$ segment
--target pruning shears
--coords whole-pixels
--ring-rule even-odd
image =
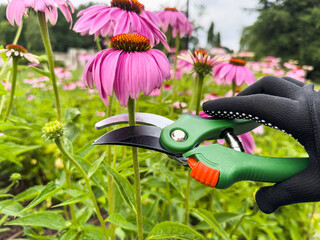
[[[105,134],[95,141],[93,145],[123,145],[148,149],[164,153],[184,166],[192,168],[191,177],[202,184],[220,189],[224,189],[239,181],[246,180],[275,183],[283,181],[305,169],[308,166],[309,158],[283,158],[263,157],[244,153],[243,147],[237,136],[250,131],[259,126],[260,124],[250,120],[242,120],[238,119],[230,120],[219,120],[212,118],[206,118],[188,114],[182,114],[176,122],[169,119],[158,115],[146,113],[136,113],[136,123],[143,125],[138,125],[120,128]],[[128,114],[121,114],[102,120],[95,125],[97,130],[118,124],[128,123]],[[224,137],[229,147],[218,144],[200,145],[204,140],[216,140]]]

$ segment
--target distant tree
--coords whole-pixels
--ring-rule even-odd
[[[302,64],[313,65],[316,69],[312,78],[320,80],[320,43],[319,39],[320,33],[320,0],[278,0],[272,1],[264,0],[260,0],[260,6],[257,10],[259,11],[259,16],[256,22],[251,26],[244,29],[241,40],[241,48],[250,50],[255,52],[257,58],[270,55],[280,57],[284,60],[293,59],[297,59]]]
[[[216,38],[215,42],[215,46],[220,47],[221,47],[221,39],[220,32],[218,32]]]
[[[207,45],[210,47],[214,47],[216,44],[215,36],[214,31],[214,24],[212,21],[208,30],[207,37]]]

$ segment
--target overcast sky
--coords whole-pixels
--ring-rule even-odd
[[[200,44],[205,48],[206,40],[206,33],[212,20],[215,24],[215,32],[220,32],[221,34],[222,45],[230,48],[234,50],[238,50],[240,37],[243,27],[253,24],[257,17],[257,13],[252,11],[247,11],[244,9],[253,9],[257,6],[258,0],[190,0],[190,18],[195,21],[204,28],[204,31],[200,32]],[[186,0],[140,0],[140,2],[144,4],[146,10],[158,11],[163,9],[163,7],[176,7],[180,10],[186,10]],[[83,3],[90,2],[83,0],[71,0],[74,5],[77,6]],[[201,3],[205,6],[204,12],[200,15],[199,14],[198,7]],[[7,0],[0,0],[0,3],[7,3]],[[110,0],[98,1],[97,2],[104,3]]]

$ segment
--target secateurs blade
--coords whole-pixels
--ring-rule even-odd
[[[234,119],[235,120],[219,120],[212,118],[205,118],[189,114],[183,114],[177,121],[173,121],[164,117],[158,115],[146,113],[136,113],[136,122],[143,125],[139,125],[121,128],[107,133],[96,140],[93,144],[98,145],[123,145],[144,148],[167,154],[171,158],[185,166],[189,166],[192,168],[191,177],[203,184],[212,187],[223,188],[227,188],[237,181],[247,180],[265,182],[280,182],[285,180],[304,169],[308,166],[308,158],[280,158],[262,157],[245,153],[244,154],[242,145],[236,135],[240,135],[252,130],[260,125],[254,121]],[[117,124],[128,123],[128,114],[121,114],[101,121],[96,124],[96,129],[102,129]],[[230,148],[217,144],[213,144],[204,146],[200,145],[203,141],[220,139],[225,138]]]

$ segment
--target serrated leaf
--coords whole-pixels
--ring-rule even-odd
[[[136,212],[136,203],[133,186],[130,183],[127,179],[120,174],[114,169],[110,166],[108,164],[104,163],[104,165],[103,165],[107,172],[112,175],[119,190],[121,195],[123,198],[132,209]]]
[[[14,216],[18,215],[18,214],[23,208],[23,206],[19,203],[10,199],[8,200],[0,201],[0,212],[1,214],[5,214],[10,216]]]
[[[163,239],[170,238],[182,240],[205,240],[205,238],[197,232],[189,227],[188,226],[173,222],[162,222],[154,227],[149,234],[146,240],[155,239]]]
[[[56,230],[60,230],[66,227],[66,223],[67,223],[63,217],[60,214],[52,212],[40,212],[16,219],[12,221],[5,224],[6,225],[10,225],[29,226],[33,226],[43,227]]]
[[[43,201],[47,198],[51,196],[60,190],[62,186],[58,187],[57,186],[54,182],[51,182],[46,185],[46,186],[34,200],[26,207],[20,212],[18,213],[20,214],[29,210]]]
[[[132,231],[137,231],[137,226],[134,224],[126,220],[121,214],[117,213],[111,215],[104,221],[107,221],[115,224],[124,229],[126,229]]]
[[[97,171],[100,166],[106,155],[106,152],[104,152],[101,157],[94,162],[89,170],[88,175],[89,178]]]
[[[185,198],[185,195],[183,189],[179,183],[179,178],[176,176],[170,171],[162,164],[160,164],[159,167],[161,171],[166,177],[168,180],[176,190],[180,193],[183,198]]]
[[[213,228],[213,230],[219,234],[222,239],[226,240],[230,240],[229,236],[227,234],[222,228],[211,212],[208,211],[204,209],[192,209],[194,213],[195,212],[198,215]]]
[[[24,201],[29,200],[36,197],[44,188],[46,186],[34,186],[29,188],[23,192],[15,196],[14,199],[16,201]]]
[[[86,199],[90,196],[87,195],[81,195],[77,196],[73,198],[61,203],[54,206],[52,208],[64,206],[73,204],[84,201]]]

